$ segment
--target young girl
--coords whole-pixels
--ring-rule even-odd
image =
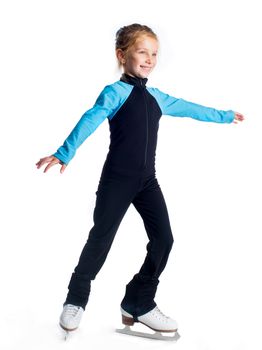
[[[227,123],[243,121],[244,116],[231,110],[225,111],[203,106],[170,96],[155,88],[146,87],[147,78],[156,65],[158,49],[158,37],[147,25],[133,24],[119,29],[116,34],[116,56],[123,71],[120,80],[105,87],[98,97],[93,107],[84,114],[65,141],[55,154],[41,159],[36,165],[39,169],[46,163],[45,172],[58,163],[62,166],[59,172],[63,173],[78,148],[95,129],[107,118],[111,132],[109,151],[103,167],[96,195],[96,202],[94,212],[94,224],[70,280],[67,296],[60,319],[60,326],[70,332],[78,327],[89,298],[90,286],[104,263],[122,219],[131,203],[133,204],[141,216],[149,239],[147,246],[147,254],[140,270],[126,286],[126,291],[121,304],[122,321],[126,325],[131,325],[135,322],[140,322],[155,330],[163,332],[176,332],[178,327],[176,321],[164,315],[158,308],[154,299],[159,281],[159,277],[166,265],[173,242],[173,238],[166,204],[155,174],[155,156],[159,121],[162,115],[188,117],[207,122]]]

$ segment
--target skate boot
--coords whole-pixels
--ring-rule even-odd
[[[63,309],[62,313],[60,317],[60,325],[66,333],[66,335],[70,332],[76,330],[78,327],[80,323],[84,310],[82,307],[73,305],[71,304],[66,304]]]
[[[123,329],[119,329],[116,331],[125,334],[161,340],[179,340],[180,336],[177,331],[178,327],[177,322],[171,318],[165,315],[161,312],[157,306],[154,309],[143,315],[136,318],[136,319],[122,308],[121,307],[122,318],[122,322],[126,327]],[[152,334],[150,333],[146,333],[134,331],[129,326],[133,326],[135,322],[139,322],[156,332]],[[175,333],[171,336],[165,336],[161,333]]]

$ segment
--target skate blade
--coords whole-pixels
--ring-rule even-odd
[[[171,336],[165,336],[160,332],[156,332],[151,334],[132,330],[130,327],[131,326],[126,326],[122,329],[116,329],[116,332],[123,334],[135,336],[152,339],[158,340],[171,341],[177,341],[180,337],[179,333],[177,332],[173,333],[175,334]]]
[[[69,340],[68,339],[72,334],[77,332],[77,329],[71,330],[66,329],[62,326],[60,324],[60,329],[62,333],[62,339],[65,341]]]
[[[70,334],[69,331],[63,330],[64,334],[63,335],[63,340],[66,341],[68,340]]]

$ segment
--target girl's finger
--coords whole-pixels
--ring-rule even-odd
[[[244,117],[241,113],[237,112],[235,114],[235,118],[240,121],[243,121],[244,119]]]
[[[44,157],[46,158],[41,158],[36,164],[37,168],[41,168],[45,163],[50,162],[50,160],[53,158],[51,157]]]
[[[42,165],[43,163],[43,158],[41,158],[36,164],[36,165],[39,169]]]
[[[60,170],[61,175],[65,170],[67,165],[66,164],[62,164],[62,166]]]
[[[59,163],[58,159],[53,159],[47,166],[44,171],[45,174],[52,166],[53,166],[58,163]]]

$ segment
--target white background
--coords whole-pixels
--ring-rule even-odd
[[[173,346],[177,349],[203,350],[212,349],[226,350],[261,349],[262,308],[261,301],[262,289],[261,282],[261,177],[261,61],[261,12],[258,1],[224,0],[143,1],[139,0],[126,1],[8,0],[0,4],[1,66],[0,84],[1,142],[0,300],[1,304],[0,329],[0,348],[4,350],[25,349],[84,349],[119,348],[156,349]],[[121,326],[119,306],[125,291],[125,286],[140,267],[145,256],[146,235],[141,218],[132,205],[124,217],[107,260],[93,284],[89,303],[79,331],[65,344],[57,323],[67,291],[67,284],[93,223],[92,218],[98,181],[109,143],[109,130],[107,120],[89,137],[62,176],[57,166],[45,174],[34,166],[39,159],[56,151],[84,112],[91,107],[104,86],[119,79],[121,73],[117,68],[114,52],[114,37],[118,27],[135,22],[149,25],[158,34],[161,46],[158,65],[149,78],[148,86],[154,86],[176,97],[219,109],[232,109],[245,115],[246,120],[239,125],[207,123],[186,119],[163,116],[160,123],[157,154],[157,176],[167,203],[175,241],[167,267],[161,276],[156,301],[161,310],[178,321],[181,338],[176,345],[121,335],[114,332],[114,328]]]

